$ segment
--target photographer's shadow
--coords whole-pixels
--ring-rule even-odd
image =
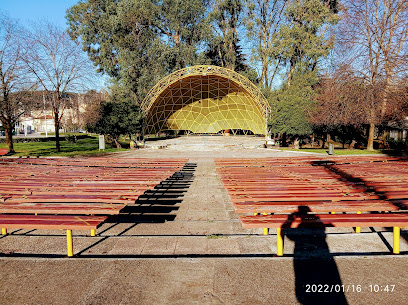
[[[298,211],[289,215],[288,219],[283,227],[284,233],[290,240],[294,241],[294,266],[296,295],[298,300],[301,304],[347,304],[347,300],[344,294],[341,278],[335,260],[329,250],[326,240],[325,226],[319,222],[319,218],[312,214],[307,214],[311,210],[306,206],[299,206]],[[302,217],[301,222],[296,229],[290,229],[292,222],[296,219]],[[307,221],[303,218],[307,215]]]

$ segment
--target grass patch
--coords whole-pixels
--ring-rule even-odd
[[[346,155],[367,154],[384,154],[384,153],[388,154],[388,153],[381,150],[367,151],[369,150],[361,149],[349,149],[335,148],[334,151],[334,155]],[[308,148],[296,149],[284,147],[285,148],[278,148],[281,150],[293,151],[310,152],[317,153],[328,154],[328,149],[314,148]]]
[[[76,135],[77,136],[83,135],[86,133],[82,133],[76,132],[78,133],[70,132],[60,132],[59,135],[62,136],[72,136]],[[50,136],[55,136],[55,132],[48,132],[47,135]],[[40,132],[41,136],[45,136],[47,134],[44,132]]]
[[[126,149],[117,149],[112,147],[107,143],[105,151],[99,151],[99,144],[97,136],[90,136],[84,139],[80,139],[75,143],[67,141],[61,141],[61,152],[57,153],[55,146],[55,141],[41,142],[15,143],[14,148],[16,152],[15,156],[75,156],[98,155],[102,155],[108,153],[125,150]],[[5,143],[0,144],[0,148],[7,148]]]
[[[209,239],[220,239],[224,237],[223,235],[217,234],[213,234],[209,235],[206,235],[206,238]]]

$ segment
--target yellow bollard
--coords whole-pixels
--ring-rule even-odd
[[[72,230],[66,230],[67,242],[67,253],[68,257],[72,257],[73,255],[73,243],[72,234]]]
[[[283,256],[283,241],[282,230],[281,228],[277,228],[277,256]]]
[[[7,228],[2,228],[2,235],[7,235]]]
[[[399,254],[400,252],[399,246],[400,234],[400,227],[394,227],[393,230],[393,253],[395,254]]]
[[[268,228],[263,228],[263,235],[268,235],[269,231]],[[267,213],[263,212],[262,215],[267,215]]]
[[[95,229],[91,229],[91,236],[96,236],[96,230]]]
[[[361,233],[361,227],[356,227],[355,232],[357,233]],[[359,212],[358,210],[357,214],[361,214],[360,210]]]

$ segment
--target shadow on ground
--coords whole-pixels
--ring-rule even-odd
[[[309,218],[315,218],[317,225],[311,229],[309,224],[300,223],[297,229],[290,229],[291,224],[298,216],[307,214],[311,210],[306,206],[299,206],[299,211],[288,216],[288,220],[284,227],[284,234],[295,243],[293,260],[295,279],[295,291],[298,301],[302,304],[348,304],[342,287],[344,287],[340,277],[337,265],[332,254],[330,253],[326,238],[325,228],[323,224],[319,226],[319,219],[316,215],[309,214]]]
[[[327,160],[323,161],[314,161],[311,166],[322,166],[327,170],[335,174],[338,180],[342,182],[351,182],[354,188],[358,189],[365,193],[369,194],[373,194],[377,195],[380,200],[384,200],[404,211],[408,210],[408,203],[407,205],[408,196],[401,195],[401,198],[393,199],[395,198],[389,198],[387,191],[379,191],[373,183],[369,183],[363,179],[352,175],[341,169],[337,165],[335,161]],[[378,235],[384,242],[390,251],[392,251],[391,245],[386,241],[381,232],[379,232]],[[405,232],[401,232],[401,237],[408,241],[408,236]],[[407,162],[408,160],[407,158],[399,158],[394,161],[400,161]],[[386,228],[387,231],[392,231],[392,228]],[[375,228],[369,228],[374,232],[375,232]],[[387,162],[393,162],[392,160]]]
[[[123,223],[130,224],[128,227],[114,236],[121,236],[141,223],[162,223],[174,220],[177,216],[178,204],[182,203],[185,192],[186,193],[194,179],[194,173],[197,166],[195,163],[186,163],[181,170],[177,171],[172,176],[161,182],[152,189],[147,191],[136,200],[133,204],[129,204],[123,209],[119,215],[111,216],[104,222],[112,225],[97,234],[100,235]],[[106,236],[78,253],[77,256],[89,250],[109,238],[111,236]]]

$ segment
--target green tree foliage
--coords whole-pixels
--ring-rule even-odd
[[[333,39],[329,31],[330,27],[337,22],[337,0],[258,0],[253,2],[242,0],[148,0],[84,0],[68,10],[67,17],[70,28],[69,32],[73,38],[80,38],[86,51],[99,70],[113,78],[112,101],[121,102],[131,100],[141,102],[152,86],[164,76],[178,69],[198,63],[213,64],[232,69],[246,76],[253,81],[262,83],[274,109],[272,124],[274,130],[295,134],[304,134],[311,128],[304,115],[312,100],[313,86],[317,76],[319,60],[327,55],[333,44]],[[246,37],[255,41],[251,46],[257,45],[255,55],[262,63],[262,72],[259,77],[256,71],[260,65],[249,66],[241,47],[241,42]],[[273,76],[287,74],[286,80],[278,91],[271,92]]]
[[[240,44],[239,33],[239,28],[242,21],[243,1],[239,0],[217,0],[213,2],[213,7],[209,14],[208,19],[212,26],[212,33],[206,37],[206,50],[200,53],[198,61],[202,64],[209,64],[227,68],[235,71],[245,76],[255,83],[259,83],[259,78],[255,69],[247,64],[246,56],[242,51]]]
[[[312,87],[317,82],[315,72],[306,72],[302,71],[295,74],[291,86],[285,84],[282,88],[271,93],[269,97],[272,107],[272,119],[269,123],[271,132],[276,133],[284,133],[295,136],[311,134],[312,130],[312,123],[308,120],[309,112],[314,106],[315,93]]]
[[[119,102],[110,101],[101,103],[100,114],[99,120],[94,124],[86,126],[89,131],[110,136],[118,148],[121,147],[118,141],[120,135],[129,135],[129,138],[133,134],[142,132],[143,124],[143,118],[141,114],[140,107],[130,100],[123,100]]]
[[[225,51],[221,37],[213,37],[207,46],[207,50],[199,54],[199,62],[202,64],[206,64],[220,66],[224,66],[224,61]],[[246,63],[246,59],[240,48],[239,44],[234,44],[234,54],[235,58],[234,61],[234,65],[231,69],[243,75],[255,83],[259,83],[259,79],[256,70]]]
[[[260,82],[262,86],[268,90],[271,90],[274,80],[278,73],[281,61],[280,53],[274,52],[273,45],[284,17],[284,9],[289,0],[244,0],[247,7],[245,14],[244,22],[247,32],[247,36],[252,47],[252,53],[251,58],[252,62],[261,66],[261,71]]]
[[[83,47],[100,71],[122,82],[122,86],[135,93],[138,101],[142,100],[152,86],[162,77],[176,70],[196,62],[196,50],[209,30],[209,26],[205,19],[206,5],[205,0],[165,0],[161,1],[147,0],[88,0],[77,4],[68,10],[67,17],[71,37],[76,38],[80,37],[83,43]]]
[[[272,49],[275,54],[279,54],[282,63],[287,70],[287,79],[281,88],[272,94],[269,100],[273,109],[271,122],[272,131],[290,134],[297,136],[311,133],[312,126],[308,119],[307,112],[314,106],[314,92],[313,87],[317,82],[318,63],[321,58],[326,57],[333,46],[334,37],[327,35],[328,29],[338,21],[330,2],[318,0],[295,0],[286,6],[284,14],[287,19],[286,24],[282,25],[276,36]]]
[[[209,44],[209,50],[208,57],[215,61],[211,63],[224,67],[235,70],[242,64],[243,60],[240,48],[238,44],[239,40],[238,35],[238,29],[242,19],[243,5],[243,0],[214,0],[213,9],[209,16],[209,18],[212,23],[214,31],[213,35]]]
[[[273,53],[278,54],[288,69],[288,85],[290,86],[296,69],[302,68],[311,71],[316,69],[319,59],[328,55],[329,51],[333,48],[334,40],[334,36],[330,36],[328,32],[331,26],[338,22],[338,17],[330,1],[314,0],[295,0],[286,6],[285,15],[287,19],[287,23],[281,26],[275,40],[274,40],[272,49]]]

